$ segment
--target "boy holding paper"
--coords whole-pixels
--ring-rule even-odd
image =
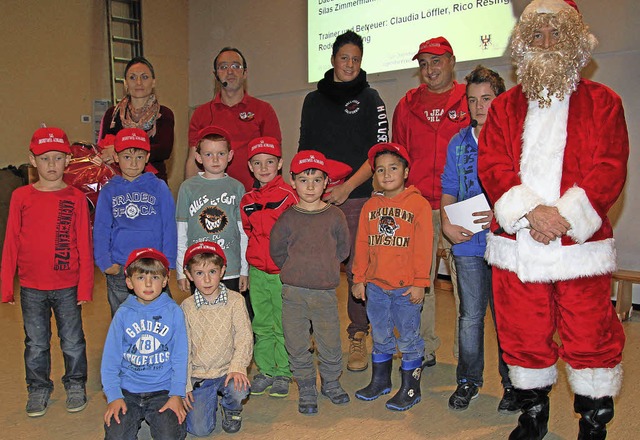
[[[497,73],[479,65],[466,78],[467,99],[472,120],[471,125],[463,129],[453,137],[448,147],[446,163],[442,179],[441,217],[443,234],[453,244],[452,251],[457,271],[458,290],[460,299],[458,329],[459,356],[457,370],[457,388],[448,401],[449,409],[460,411],[467,409],[471,400],[477,397],[483,382],[484,354],[484,320],[488,302],[493,312],[491,269],[484,258],[488,228],[493,217],[491,210],[472,213],[477,218],[473,223],[482,224],[482,230],[475,234],[468,229],[450,222],[446,212],[446,206],[484,193],[477,176],[478,135],[486,119],[491,103],[496,96],[505,91],[504,81]],[[503,360],[499,349],[499,367],[504,393],[497,410],[502,413],[513,413],[518,411],[507,367]]]

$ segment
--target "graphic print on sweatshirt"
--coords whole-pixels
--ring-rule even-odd
[[[386,207],[381,207],[369,212],[368,216],[370,222],[377,220],[377,234],[373,235],[369,235],[368,240],[369,246],[381,246],[400,247],[404,248],[409,247],[410,236],[400,236],[400,234],[412,235],[406,231],[401,229],[401,223],[413,224],[414,218],[414,214],[406,210],[400,208]]]
[[[156,207],[157,201],[156,197],[146,192],[138,191],[117,195],[112,197],[112,210],[114,218],[125,217],[129,219],[134,219],[140,216],[149,216],[157,214]]]
[[[54,271],[65,271],[70,270],[71,248],[71,233],[70,229],[73,223],[73,218],[75,210],[75,203],[70,200],[60,200],[58,204],[58,213],[56,221],[55,238]]]
[[[151,320],[145,319],[141,319],[132,323],[125,328],[128,346],[123,354],[124,359],[129,363],[128,368],[133,371],[162,370],[164,364],[169,362],[171,354],[168,345],[170,338],[166,336],[172,334],[170,326],[162,322],[162,316],[153,316]]]
[[[224,191],[220,195],[213,197],[209,194],[200,195],[191,202],[188,206],[189,223],[188,240],[190,244],[197,242],[206,240],[213,241],[219,244],[225,252],[232,246],[239,245],[239,232],[238,227],[234,228],[234,222],[239,221],[239,203],[241,196]]]

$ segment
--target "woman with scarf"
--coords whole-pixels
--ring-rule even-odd
[[[145,130],[149,136],[151,144],[149,164],[157,170],[157,176],[167,182],[167,170],[164,161],[169,159],[173,148],[174,138],[174,116],[172,111],[168,108],[159,104],[154,92],[155,82],[155,74],[152,64],[143,57],[133,57],[125,67],[124,84],[125,95],[121,101],[107,110],[102,120],[99,142],[103,149],[101,157],[103,161],[110,165],[114,162],[113,142],[109,141],[108,135],[116,135],[122,128],[139,128]]]
[[[361,36],[351,30],[337,36],[333,45],[331,60],[332,67],[318,83],[317,89],[306,96],[302,110],[299,144],[299,150],[316,150],[321,152],[329,159],[347,163],[353,170],[344,183],[328,188],[324,200],[340,207],[346,216],[352,241],[351,254],[346,266],[348,283],[351,292],[353,276],[351,270],[353,255],[353,248],[360,212],[364,203],[372,194],[372,172],[367,160],[367,153],[372,146],[381,142],[388,142],[388,122],[385,105],[377,91],[368,85],[365,71],[360,69],[363,51],[363,41]],[[348,312],[350,323],[347,329],[350,341],[349,357],[347,368],[351,371],[364,371],[368,366],[368,356],[365,345],[365,337],[368,332],[368,321],[364,303],[348,294]]]

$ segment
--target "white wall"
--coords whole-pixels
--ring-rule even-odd
[[[210,99],[213,94],[212,58],[221,47],[231,45],[241,49],[248,60],[249,93],[270,102],[278,114],[282,128],[285,157],[291,157],[297,147],[300,111],[304,96],[316,86],[306,82],[307,57],[306,40],[306,2],[302,0],[272,0],[260,2],[249,0],[189,0],[190,58],[190,83],[189,104],[191,108]],[[640,155],[636,146],[640,143],[640,129],[636,122],[640,109],[640,52],[637,45],[640,40],[640,11],[635,0],[614,0],[607,2],[596,0],[577,0],[586,22],[600,41],[591,64],[583,72],[585,77],[605,83],[621,95],[625,106],[631,144],[628,181],[625,190],[610,214],[614,224],[618,250],[618,261],[621,268],[640,270],[640,231],[637,218],[640,214],[640,198],[633,196],[634,190],[640,187]],[[388,108],[390,118],[396,104],[406,91],[418,84],[417,70],[410,70],[370,75],[369,81],[380,93]],[[509,88],[515,83],[509,57],[498,58],[483,63],[503,74]],[[457,64],[457,77],[460,81],[477,63],[467,62]],[[518,16],[528,2],[516,0],[512,3]],[[366,45],[362,68],[366,70]],[[432,37],[426,29],[424,39]],[[327,58],[327,69],[331,65]]]

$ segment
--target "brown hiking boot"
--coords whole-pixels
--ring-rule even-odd
[[[355,333],[350,339],[349,356],[348,358],[347,369],[354,372],[363,371],[368,368],[368,356],[366,346],[366,336],[364,332],[360,331]]]

